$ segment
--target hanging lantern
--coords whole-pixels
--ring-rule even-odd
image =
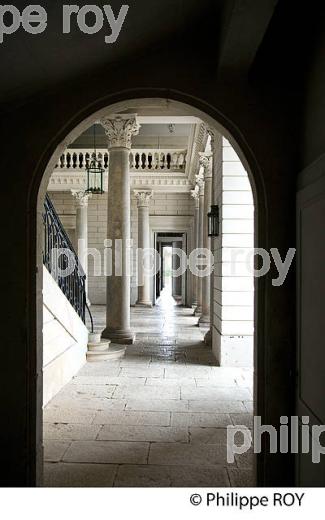
[[[208,236],[211,237],[219,237],[220,220],[219,215],[219,206],[217,205],[211,205],[211,210],[208,214]]]
[[[92,156],[87,163],[86,171],[87,175],[87,192],[95,194],[104,194],[103,183],[103,175],[105,170],[102,166],[102,162],[97,159],[96,142],[96,127],[94,124],[94,152]]]

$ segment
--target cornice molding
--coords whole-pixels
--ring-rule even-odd
[[[195,183],[195,177],[197,174],[200,167],[199,160],[199,154],[205,150],[208,137],[208,130],[206,124],[202,122],[202,123],[196,126],[195,132],[191,143],[189,143],[189,150],[191,150],[191,154],[188,154],[188,177],[189,181],[193,184]]]
[[[153,175],[130,173],[130,181],[131,189],[160,191],[171,192],[190,192],[193,187],[184,174],[176,176],[169,173],[164,175],[159,174]],[[51,177],[49,182],[48,189],[50,191],[69,191],[73,190],[78,191],[86,191],[86,178],[85,174],[78,172],[62,173],[64,172],[55,172]],[[104,191],[107,192],[108,186],[108,176],[105,172],[104,179]]]

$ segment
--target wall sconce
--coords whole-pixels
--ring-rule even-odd
[[[220,223],[219,206],[217,205],[211,205],[211,210],[208,214],[208,236],[211,237],[219,237],[220,229]]]

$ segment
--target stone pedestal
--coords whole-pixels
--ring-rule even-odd
[[[150,295],[150,276],[149,272],[150,266],[150,257],[149,253],[150,245],[149,205],[149,202],[153,194],[153,191],[143,190],[135,190],[134,193],[137,199],[138,215],[138,299],[136,304],[141,306],[150,307],[152,306],[152,301]]]
[[[129,157],[132,136],[138,134],[139,126],[134,115],[128,114],[104,117],[101,121],[108,138],[109,162],[107,240],[112,240],[112,274],[107,277],[107,308],[106,327],[102,334],[103,338],[110,339],[113,343],[130,344],[134,342],[134,335],[130,327],[130,282],[131,276],[130,251],[131,247],[130,234],[130,190],[129,167]]]

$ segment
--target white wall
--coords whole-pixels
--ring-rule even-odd
[[[43,267],[43,404],[45,405],[60,391],[62,387],[68,383],[86,362],[86,354],[88,338],[88,331],[84,324],[45,267]]]
[[[239,158],[227,140],[223,137],[220,143],[219,154],[215,162],[215,197],[221,211],[221,233],[219,238],[214,240],[215,269],[213,295],[214,299],[213,334],[213,351],[221,366],[253,366],[254,302],[254,279],[245,260],[245,256],[254,246],[254,207],[252,190],[248,176]],[[242,251],[237,257],[233,256],[238,248]]]

